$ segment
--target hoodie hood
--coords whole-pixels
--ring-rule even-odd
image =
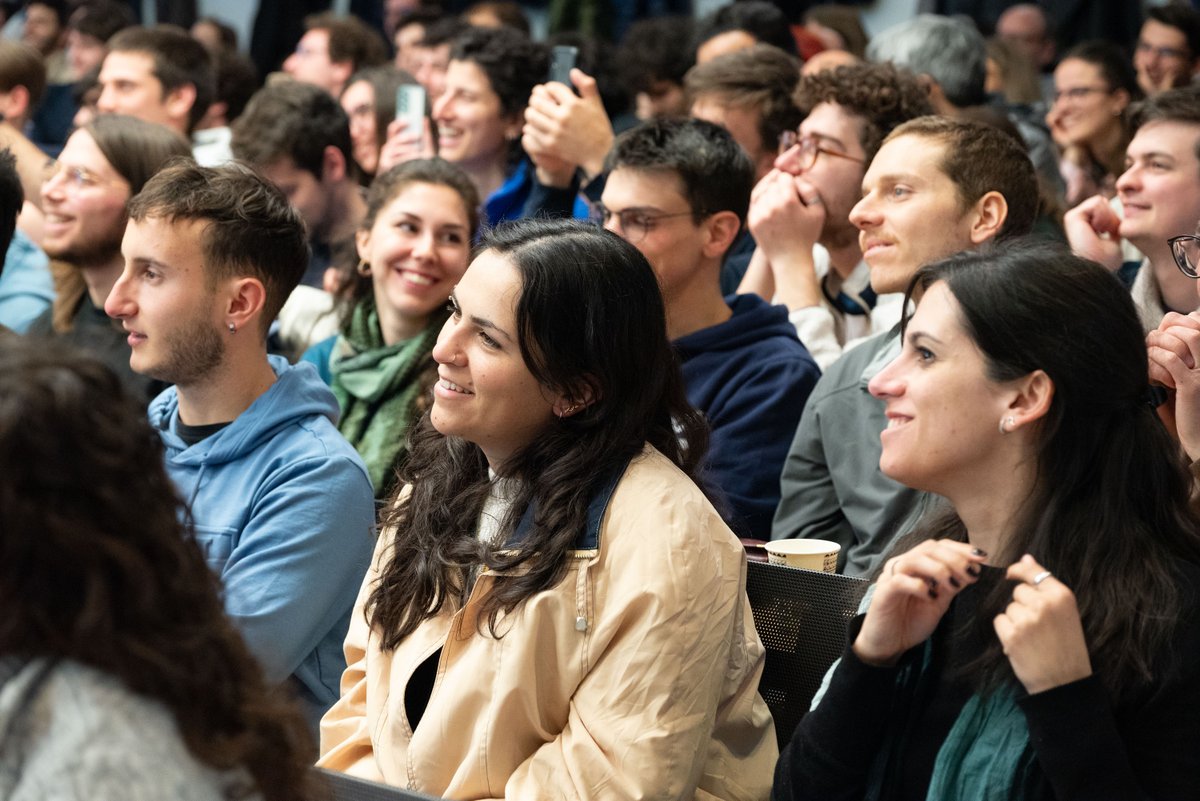
[[[780,336],[787,340],[796,340],[795,329],[789,321],[786,307],[771,305],[755,294],[729,295],[725,299],[733,315],[723,323],[700,330],[676,339],[674,343],[681,360],[685,362],[696,355],[726,352],[740,352],[765,340]]]
[[[290,366],[283,357],[273,355],[268,358],[277,380],[227,427],[190,447],[174,432],[178,417],[178,398],[175,386],[167,389],[152,402],[148,411],[151,424],[160,432],[170,460],[179,465],[219,465],[242,458],[253,451],[284,427],[315,416],[327,418],[335,426],[339,413],[336,399],[309,362]]]

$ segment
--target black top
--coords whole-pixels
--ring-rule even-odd
[[[127,335],[118,321],[109,318],[102,308],[96,307],[92,302],[89,294],[85,292],[72,318],[70,330],[63,332],[53,331],[52,320],[53,309],[48,309],[33,322],[27,332],[29,337],[42,337],[64,342],[79,348],[100,361],[116,373],[128,393],[147,406],[168,384],[134,372],[130,366],[131,349],[127,341]]]
[[[1196,799],[1200,793],[1200,674],[1200,568],[1186,563],[1180,569],[1182,599],[1181,622],[1156,682],[1115,704],[1096,675],[1031,696],[1018,689],[1016,702],[1025,715],[1034,759],[1031,786],[1025,801],[1092,801],[1096,799]],[[859,661],[848,646],[819,706],[804,717],[776,766],[773,801],[863,799],[867,791],[867,777],[891,743],[892,718],[912,700],[896,680],[907,660],[921,657],[923,646],[908,652],[897,667],[874,667]],[[935,633],[931,667],[926,674],[932,694],[924,707],[910,712],[894,782],[883,782],[878,799],[925,799],[934,759],[969,693],[946,666],[972,650],[968,635],[953,620],[966,618],[967,607],[979,594],[967,590],[958,596]],[[862,622],[861,616],[852,623],[849,642],[853,640]]]
[[[175,432],[184,443],[189,447],[198,443],[228,426],[232,421],[221,422],[213,424],[190,426],[177,419],[174,426]]]

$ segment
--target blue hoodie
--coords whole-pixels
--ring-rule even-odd
[[[773,515],[780,499],[780,475],[804,406],[821,372],[789,322],[786,307],[770,305],[754,294],[726,296],[733,317],[722,323],[681,337],[673,342],[682,362],[682,370],[688,401],[705,415],[712,429],[705,478],[725,496],[727,507],[721,512],[737,536],[769,539]]]
[[[166,448],[166,468],[191,511],[197,538],[209,564],[223,582],[225,607],[273,684],[293,678],[294,689],[317,718],[338,698],[340,677],[345,667],[342,647],[352,608],[374,549],[374,494],[361,458],[335,428],[339,406],[310,364],[290,366],[281,357],[271,356],[270,361],[278,380],[228,426],[190,447],[176,434],[179,401],[174,386],[161,393],[149,407],[150,422],[159,430]]]

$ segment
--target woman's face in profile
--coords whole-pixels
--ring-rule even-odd
[[[438,154],[442,159],[461,165],[470,171],[507,159],[508,141],[520,135],[523,115],[507,117],[503,114],[499,95],[494,91],[486,72],[472,61],[451,61],[447,70],[445,90],[432,107],[432,115],[438,126]]]
[[[961,323],[959,304],[943,282],[933,284],[925,293],[907,326],[901,354],[870,381],[869,390],[886,404],[887,426],[881,435],[882,453],[879,467],[888,476],[908,486],[954,497],[956,487],[978,488],[981,481],[1005,481],[1003,476],[992,475],[998,470],[995,457],[1001,437],[998,424],[1006,417],[1013,392],[1006,383],[995,382],[986,375],[986,360]]]
[[[530,372],[521,353],[517,336],[516,307],[522,288],[518,270],[502,256],[486,250],[473,261],[451,295],[452,314],[444,326],[432,354],[439,367],[430,421],[443,435],[460,437],[480,446],[494,470],[513,454],[530,443],[554,421],[556,403],[562,404],[562,398],[538,382]]]
[[[378,140],[377,123],[375,112],[375,93],[373,85],[369,81],[361,80],[349,85],[344,91],[340,99],[340,104],[348,116],[353,158],[366,173],[372,175],[377,171],[380,144]]]

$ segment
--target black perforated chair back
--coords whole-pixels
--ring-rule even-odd
[[[847,625],[855,613],[869,583],[862,579],[759,562],[748,562],[747,591],[757,631],[767,653],[759,691],[773,714],[780,747],[788,743],[798,722],[808,709],[825,673],[844,650]]]
[[[337,772],[320,769],[314,769],[318,775],[318,782],[327,785],[330,793],[324,797],[331,801],[439,801],[435,797],[361,779]]]

